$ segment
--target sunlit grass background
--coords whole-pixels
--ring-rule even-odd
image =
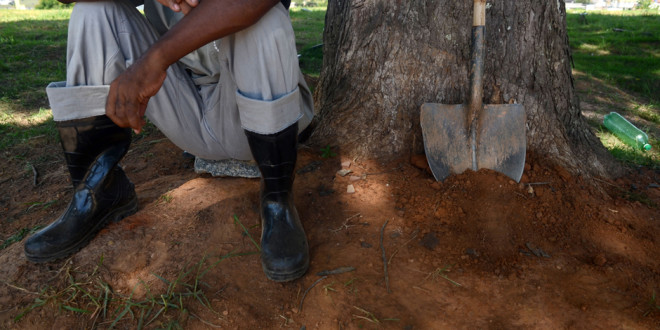
[[[567,16],[568,31],[575,70],[602,84],[592,84],[591,86],[602,86],[602,90],[587,90],[579,91],[583,98],[598,102],[598,97],[608,100],[599,105],[603,114],[615,111],[620,113],[636,124],[647,133],[654,148],[651,152],[636,150],[624,144],[598,123],[593,123],[600,139],[616,158],[626,162],[660,168],[658,129],[660,125],[660,16],[657,11],[641,11],[599,12],[570,11]]]

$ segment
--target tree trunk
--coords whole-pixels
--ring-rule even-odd
[[[425,102],[447,104],[465,103],[469,95],[468,67],[470,60],[470,37],[472,21],[472,2],[453,0],[422,0],[400,1],[372,0],[329,0],[324,37],[324,64],[315,96],[319,111],[320,124],[313,138],[321,143],[341,146],[342,151],[353,156],[386,159],[424,151],[419,119],[420,107]],[[564,1],[538,0],[501,1],[490,0],[487,7],[484,104],[519,103],[525,107],[528,149],[557,163],[577,174],[608,176],[621,174],[621,169],[594,135],[581,115],[571,72],[571,57],[568,42]]]

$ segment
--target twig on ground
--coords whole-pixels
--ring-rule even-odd
[[[528,186],[537,185],[548,185],[552,183],[553,182],[536,182],[532,183],[526,183],[524,184]]]
[[[358,214],[355,214],[346,219],[342,225],[338,228],[331,231],[334,232],[338,232],[344,229],[347,229],[357,225],[349,225],[348,223],[351,219],[361,216],[361,213],[356,213]]]
[[[386,220],[381,229],[380,238],[380,245],[382,253],[382,255],[384,270],[385,281],[388,294],[389,293],[391,293],[390,286],[389,288],[389,283],[388,268],[387,270],[388,263],[383,242],[384,238],[384,232],[385,228],[389,221],[390,220]]]
[[[36,186],[37,186],[38,182],[38,172],[34,165],[30,163],[31,169],[32,167],[33,175],[33,185]]]
[[[299,311],[302,312],[302,311],[304,300],[308,292],[321,281],[327,278],[327,276],[323,276],[316,281],[307,289],[306,290],[303,295],[299,306]]]
[[[427,293],[431,293],[431,291],[427,289],[421,287],[415,286],[414,286],[411,288],[423,291]]]
[[[322,271],[317,273],[318,276],[323,276],[340,274],[354,271],[355,269],[355,267],[347,266],[349,267],[340,267],[332,270],[328,270]]]
[[[602,183],[604,183],[611,186],[619,188],[618,187],[618,186],[612,183],[596,178],[593,178],[593,179]]]
[[[399,252],[400,248],[405,246],[417,237],[418,232],[419,234],[419,229],[416,229],[413,233],[412,237],[402,245],[393,252],[389,259],[387,263],[390,264],[394,256]]]
[[[513,192],[518,195],[519,195],[525,199],[527,199],[527,197],[522,194],[518,192]]]

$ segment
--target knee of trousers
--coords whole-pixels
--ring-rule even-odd
[[[229,47],[230,61],[238,89],[246,96],[257,99],[268,100],[273,100],[294,91],[298,85],[299,73],[299,67],[294,33],[287,13],[283,6],[279,5],[271,10],[252,26],[237,33],[230,38]]]
[[[74,7],[71,14],[69,25],[78,26],[79,22],[92,21],[107,21],[113,17],[116,13],[122,13],[135,8],[129,0],[118,0],[116,1],[101,1],[77,2]]]

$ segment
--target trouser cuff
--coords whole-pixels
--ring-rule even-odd
[[[46,89],[53,115],[54,121],[62,121],[86,118],[96,116],[105,115],[105,107],[110,85],[94,86],[67,86],[65,81],[50,83]]]
[[[302,116],[302,103],[301,94],[298,87],[293,91],[275,100],[267,101],[249,98],[237,91],[236,99],[240,115],[241,125],[243,129],[259,134],[267,135],[277,133],[297,122]]]

